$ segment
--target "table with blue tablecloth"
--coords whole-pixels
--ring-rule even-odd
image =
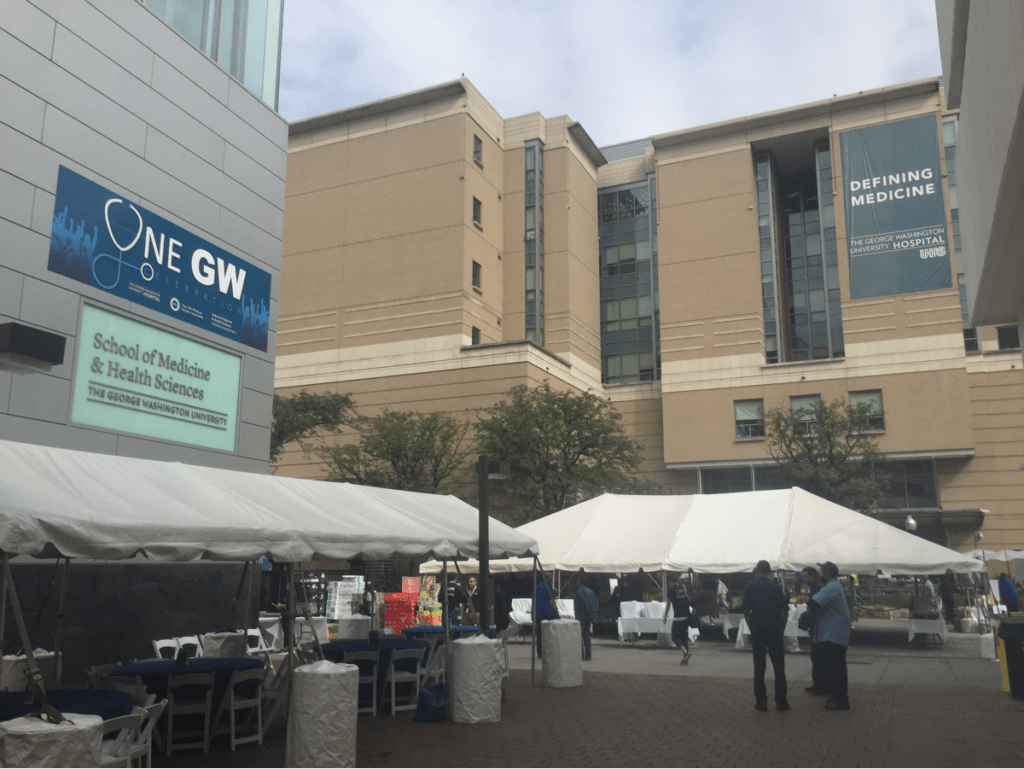
[[[216,710],[226,690],[232,674],[237,670],[242,671],[261,668],[265,665],[260,658],[214,658],[199,657],[189,659],[186,665],[179,665],[173,660],[157,660],[117,666],[112,671],[113,676],[140,677],[148,691],[156,695],[158,701],[167,698],[169,676],[199,673],[214,673],[213,697],[212,701],[214,710]],[[236,690],[243,696],[254,696],[257,684],[254,680]],[[244,690],[251,686],[251,691]]]
[[[100,716],[104,720],[131,714],[134,704],[130,694],[116,691],[89,689],[57,689],[46,692],[49,703],[62,713],[77,713]],[[41,702],[36,691],[9,692],[0,692],[0,721],[11,720],[40,710]]]
[[[402,631],[402,635],[408,638],[426,638],[445,634],[443,625],[418,625],[405,628]],[[472,635],[480,632],[479,625],[451,625],[450,632],[453,639],[457,639],[468,635]]]
[[[394,637],[382,637],[376,643],[359,640],[340,640],[327,643],[321,646],[325,658],[337,663],[343,663],[345,652],[365,652],[379,650],[377,681],[378,704],[382,701],[387,670],[389,665],[392,651],[408,649],[424,649],[423,661],[425,664],[430,648],[428,641]],[[412,671],[412,661],[401,661],[398,666],[400,670]],[[360,670],[370,663],[359,662]]]

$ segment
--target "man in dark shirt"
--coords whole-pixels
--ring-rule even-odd
[[[807,692],[815,696],[823,696],[827,694],[824,687],[821,671],[819,648],[812,642],[810,651],[812,686],[804,688]],[[801,572],[802,581],[809,587],[809,600],[820,590],[821,586],[817,569],[813,567],[805,567]],[[811,616],[811,625],[808,631],[812,640],[814,635],[813,620],[813,611],[807,609]]]
[[[461,610],[465,601],[465,597],[463,589],[457,582],[457,575],[453,573],[448,575],[449,577],[446,594],[446,602],[448,621],[449,625],[461,625]]]
[[[588,579],[584,578],[583,584],[575,591],[574,600],[575,616],[580,623],[583,648],[583,659],[587,661],[591,660],[592,643],[591,638],[591,625],[596,620],[598,611],[598,603],[597,596],[587,583]],[[580,569],[581,577],[584,570]]]
[[[787,698],[787,686],[785,670],[783,634],[788,616],[788,603],[781,588],[770,580],[771,567],[767,561],[760,560],[755,567],[755,579],[745,588],[742,606],[747,624],[750,630],[754,661],[754,676],[755,710],[767,711],[767,694],[765,682],[766,655],[771,658],[775,679],[775,701],[777,710],[781,712],[791,710]]]
[[[479,592],[476,577],[470,577],[468,581],[468,587],[469,591],[466,600],[466,611],[471,620],[471,624],[475,624],[479,625],[479,617],[480,609],[483,603],[483,598]]]
[[[675,577],[668,590],[666,606],[663,618],[663,624],[667,622],[670,606],[673,612],[673,619],[671,637],[675,647],[683,649],[683,655],[680,664],[687,665],[690,658],[688,635],[692,612],[690,601],[685,586],[681,584],[680,578]]]

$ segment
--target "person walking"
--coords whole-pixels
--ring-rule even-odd
[[[849,710],[848,683],[846,655],[851,629],[851,618],[845,594],[838,580],[838,567],[831,561],[819,565],[824,584],[807,605],[815,612],[814,634],[811,643],[818,646],[818,656],[823,688],[828,696],[825,703],[825,710]]]
[[[558,619],[557,604],[554,591],[550,583],[549,575],[542,573],[535,593],[536,619],[537,624],[535,629],[537,656],[542,657],[542,622]]]
[[[663,624],[667,623],[670,606],[673,613],[671,636],[675,648],[683,650],[683,656],[680,662],[681,665],[687,665],[690,659],[688,632],[692,618],[692,609],[686,589],[679,577],[675,577],[672,581],[667,594],[666,606],[663,618]]]
[[[813,641],[814,633],[814,611],[807,609],[810,624],[806,629],[812,640],[810,651],[812,685],[805,688],[805,691],[815,696],[824,696],[826,693],[821,675],[821,666],[819,656],[819,650]],[[817,569],[813,567],[806,567],[800,571],[802,580],[809,590],[809,601],[822,587]]]
[[[1005,605],[1008,612],[1017,612],[1019,599],[1015,586],[1006,573],[1000,573],[998,585],[1001,603]]]
[[[767,561],[760,560],[754,570],[755,579],[747,585],[744,592],[742,605],[747,625],[750,630],[754,661],[754,678],[755,710],[767,711],[767,692],[765,683],[766,655],[771,659],[775,680],[775,701],[777,711],[782,712],[790,710],[785,672],[784,643],[783,635],[788,616],[788,602],[782,589],[770,579],[771,567]]]
[[[587,578],[583,577],[583,570],[579,569],[583,583],[576,591],[574,595],[574,604],[576,619],[580,622],[583,651],[583,659],[587,661],[591,660],[592,649],[591,632],[591,624],[596,621],[598,610],[598,603],[597,596],[588,584]]]

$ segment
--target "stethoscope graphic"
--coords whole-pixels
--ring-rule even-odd
[[[97,255],[94,259],[92,267],[92,275],[98,286],[109,291],[118,286],[122,266],[138,270],[142,278],[148,282],[153,280],[155,273],[153,266],[147,261],[137,266],[123,260],[124,252],[130,251],[137,243],[142,235],[144,227],[141,215],[133,204],[127,203],[138,219],[138,231],[131,243],[123,247],[115,238],[109,218],[109,207],[115,203],[124,203],[124,199],[112,198],[105,203],[104,212],[107,229],[113,243],[120,253],[117,257],[106,253]],[[102,259],[109,259],[117,265],[115,276],[111,283],[104,283],[97,272],[97,266]]]

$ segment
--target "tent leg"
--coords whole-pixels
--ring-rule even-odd
[[[532,621],[532,629],[533,633],[531,653],[531,684],[535,683],[536,655],[536,647],[537,635],[540,631],[538,624],[536,605],[537,583],[537,570],[539,561],[535,555],[533,561],[533,589],[531,605]]]
[[[446,707],[447,718],[450,722],[453,718],[451,637],[450,632],[451,620],[450,605],[447,600],[448,578],[447,557],[442,560],[443,598],[445,602],[442,614],[443,619],[445,654],[445,679],[447,688]]]
[[[66,720],[48,701],[43,680],[35,658],[14,584],[10,568],[8,554],[4,551],[0,551],[0,564],[3,570],[4,579],[22,644],[24,648],[31,679],[30,687],[35,687],[39,692],[42,703],[42,709],[53,723],[59,723]]]
[[[62,574],[61,584],[58,605],[58,610],[54,641],[55,667],[55,685],[60,688],[62,681],[62,669],[63,657],[61,653],[61,638],[65,613],[66,583],[67,573],[70,563],[70,558],[65,558],[64,568]]]
[[[6,631],[7,592],[7,580],[6,571],[0,569],[0,655],[2,657]]]

